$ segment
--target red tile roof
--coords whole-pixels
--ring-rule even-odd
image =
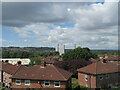
[[[52,80],[65,81],[69,79],[72,75],[73,74],[69,72],[59,68],[53,65],[47,65],[43,68],[40,67],[40,65],[34,65],[36,66],[28,67],[27,67],[23,69],[22,68],[11,78],[24,79],[30,79],[45,80]]]
[[[107,60],[120,60],[120,55],[98,55],[98,57],[101,57],[106,59]]]
[[[52,60],[46,60],[46,63],[49,64],[53,64],[57,62],[58,61]]]
[[[118,69],[120,66],[120,65],[111,63],[111,62],[106,63],[102,63],[101,61],[94,63],[79,69],[77,71],[91,74],[102,74],[109,73],[120,72],[120,70]]]
[[[0,62],[2,66],[0,69],[0,70],[4,70],[3,71],[8,73],[12,75],[16,73],[17,71],[21,66],[22,65],[14,65],[4,62]]]

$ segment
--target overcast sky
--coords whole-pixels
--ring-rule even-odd
[[[97,3],[89,2],[64,3],[60,3],[56,2],[56,3],[51,2],[51,3],[45,2],[47,3],[39,2],[9,2],[4,2],[2,5],[2,35],[3,35],[1,39],[0,40],[1,41],[3,46],[8,46],[12,45],[17,46],[39,46],[37,47],[46,46],[50,46],[54,47],[55,46],[59,43],[65,44],[67,48],[73,48],[74,44],[77,44],[77,46],[87,47],[93,49],[117,49],[118,47],[118,3],[116,2],[101,2]]]

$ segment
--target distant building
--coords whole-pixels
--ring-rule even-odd
[[[0,61],[7,62],[14,65],[19,63],[23,65],[28,65],[30,63],[30,59],[28,58],[21,59],[19,58],[3,58],[5,59],[0,59]]]
[[[35,65],[31,67],[27,67],[22,69],[22,68],[17,72],[16,73],[16,74],[12,76],[12,87],[13,89],[18,88],[58,88],[56,89],[61,88],[59,89],[71,88],[71,79],[72,73],[69,72],[59,68],[51,64],[48,64],[44,63],[40,65]]]
[[[65,45],[61,44],[58,44],[56,48],[56,51],[58,51],[60,55],[64,54],[65,52]]]
[[[84,67],[77,70],[78,72],[78,83],[83,86],[85,86],[91,88],[111,88],[115,86],[119,87],[120,85],[120,68],[119,70],[120,64],[115,64],[111,62],[102,61],[98,61],[100,62],[93,63],[89,65]]]
[[[120,62],[120,55],[99,55],[97,56],[101,59],[99,60],[105,59],[109,62]]]
[[[55,50],[59,52],[59,45],[58,43],[55,49]]]

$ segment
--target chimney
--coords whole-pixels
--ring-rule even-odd
[[[41,63],[40,68],[45,68],[46,66],[46,62],[44,61],[42,62]]]
[[[106,59],[102,59],[101,62],[105,64],[107,63],[107,60]]]
[[[104,58],[107,59],[108,59],[108,58],[107,54]]]

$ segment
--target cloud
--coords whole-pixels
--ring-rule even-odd
[[[105,4],[97,3],[48,3],[3,3],[3,25],[6,26],[10,26],[20,37],[25,38],[29,38],[33,37],[36,41],[38,45],[44,43],[54,44],[61,43],[71,46],[75,43],[78,45],[86,46],[92,48],[117,48],[118,40],[118,10],[117,12],[118,7],[118,3],[103,3]],[[71,22],[75,24],[71,27],[63,27],[58,24],[64,24],[69,23]],[[54,25],[57,24],[59,25]]]
[[[34,23],[42,23],[40,22],[49,23],[56,23],[60,22],[59,23],[72,21],[72,17],[71,19],[67,10],[67,7],[74,7],[76,5],[82,5],[79,3],[80,4],[68,3],[68,5],[64,3],[48,3],[32,2],[34,3],[26,2],[27,3],[23,2],[19,2],[21,3],[15,2],[12,3],[4,2],[2,6],[3,21],[3,25],[16,27],[20,26],[19,27]]]
[[[8,41],[2,38],[0,38],[0,41],[1,43],[6,41]]]

